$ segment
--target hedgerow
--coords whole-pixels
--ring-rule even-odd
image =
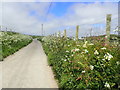
[[[46,54],[47,54],[48,58],[49,65],[53,67],[52,68],[55,74],[55,78],[59,81],[58,82],[60,88],[69,89],[73,90],[78,88],[81,89],[102,89],[100,90],[109,89],[116,89],[120,88],[120,71],[119,73],[120,67],[120,56],[119,58],[120,52],[119,47],[113,44],[113,43],[109,45],[105,45],[103,38],[98,41],[99,40],[92,40],[92,42],[88,40],[89,41],[85,41],[81,40],[77,41],[67,38],[62,38],[50,36],[48,37],[44,37],[43,40],[42,44]]]
[[[2,60],[6,57],[14,53],[20,49],[21,48],[29,44],[32,40],[32,38],[30,36],[17,33],[13,32],[2,32],[1,30],[0,35],[0,42],[1,40],[0,44],[1,48],[0,49],[0,60]]]

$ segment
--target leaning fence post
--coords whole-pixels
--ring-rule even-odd
[[[105,43],[108,45],[110,42],[110,34],[111,22],[111,14],[107,14],[106,19],[106,39]]]
[[[78,40],[78,36],[79,30],[79,25],[77,25],[76,28],[76,40]]]

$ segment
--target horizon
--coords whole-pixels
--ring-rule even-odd
[[[100,1],[102,2],[96,2],[96,0],[92,0],[95,2],[52,2],[20,2],[6,2],[2,3],[1,7],[2,9],[2,18],[2,23],[0,23],[0,25],[5,26],[4,28],[3,26],[3,30],[6,30],[6,26],[8,30],[11,29],[13,30],[11,31],[16,31],[24,34],[37,35],[43,35],[41,34],[50,35],[56,33],[60,31],[62,33],[65,28],[67,31],[68,36],[74,36],[75,34],[75,29],[78,24],[80,27],[80,31],[79,33],[80,37],[85,36],[90,33],[90,30],[92,27],[93,33],[91,34],[95,35],[100,34],[98,35],[105,34],[106,16],[106,14],[112,14],[111,31],[111,33],[115,33],[113,31],[118,25],[118,2],[103,2],[103,0]],[[42,28],[41,24],[43,24],[43,28],[44,32],[42,32]]]

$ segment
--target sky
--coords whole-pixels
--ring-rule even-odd
[[[62,33],[65,28],[67,31],[67,35],[70,36],[74,36],[75,34],[75,28],[78,24],[80,28],[79,31],[79,33],[80,37],[85,36],[90,34],[90,30],[92,29],[92,34],[95,35],[100,34],[104,34],[105,32],[106,14],[112,14],[111,33],[115,33],[112,30],[117,26],[118,14],[118,5],[117,0],[114,0],[114,2],[110,2],[109,0],[100,0],[103,2],[96,2],[99,0],[89,0],[89,3],[88,0],[87,0],[83,2],[78,2],[77,0],[73,2],[67,2],[69,0],[64,0],[65,2],[60,2],[57,0],[58,2],[54,2],[54,0],[52,0],[52,3],[48,1],[44,2],[41,0],[34,0],[27,2],[15,2],[15,0],[9,0],[9,3],[7,0],[3,0],[2,5],[0,2],[0,20],[1,18],[0,25],[4,26],[3,27],[3,30],[6,30],[5,26],[7,29],[25,34],[36,35],[42,35],[41,24],[43,24],[43,28],[45,36],[46,35],[50,35],[56,33],[60,31]]]

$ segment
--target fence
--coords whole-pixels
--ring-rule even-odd
[[[96,36],[105,35],[106,37],[106,42],[105,40],[106,44],[109,44],[110,40],[110,34],[115,34],[117,37],[118,33],[119,29],[118,31],[119,26],[118,28],[117,18],[113,18],[112,20],[112,15],[111,14],[107,14],[106,17],[106,22],[101,22],[103,21],[96,23],[95,23],[91,25],[87,26],[89,27],[87,28],[86,29],[83,27],[88,27],[85,25],[81,26],[83,25],[78,25],[75,27],[73,27],[66,29],[62,32],[60,32],[59,30],[58,35],[53,34],[56,36],[61,36],[65,37],[74,38],[75,40],[82,39],[86,37]],[[81,30],[84,28],[85,30]],[[114,23],[115,22],[117,23]]]

